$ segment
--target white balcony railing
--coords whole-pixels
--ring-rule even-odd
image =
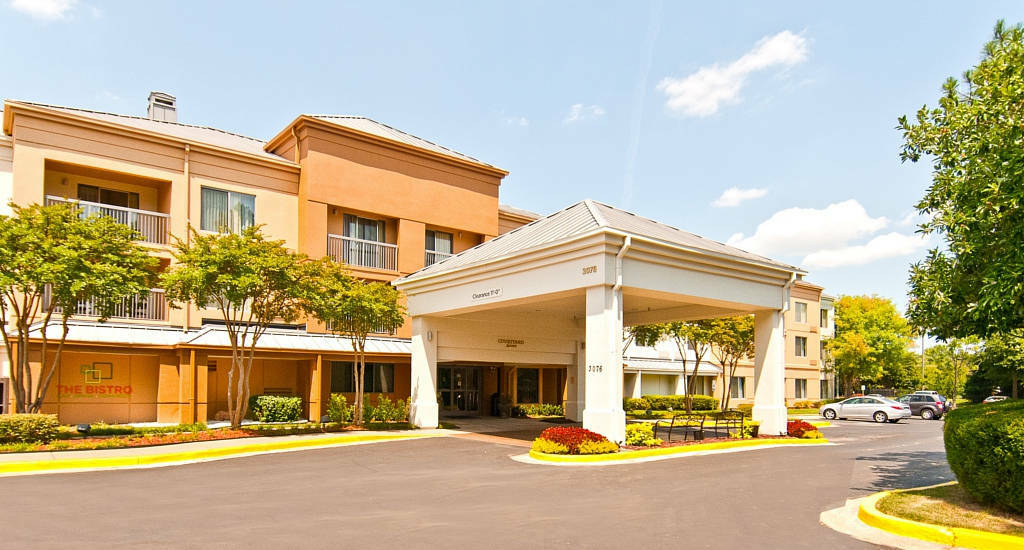
[[[429,266],[441,261],[447,258],[452,256],[452,254],[448,253],[426,250],[425,253],[425,266]]]
[[[370,330],[369,334],[388,335],[392,335],[396,334],[396,330],[394,330],[388,327],[382,325],[380,326],[374,327]],[[335,325],[331,322],[326,322],[326,329],[331,332],[335,332]],[[338,332],[344,332],[344,327],[336,327],[339,329]]]
[[[48,195],[45,200],[47,205],[69,203],[77,205],[81,210],[83,216],[90,216],[96,214],[109,216],[119,223],[130,226],[141,234],[141,241],[156,244],[168,244],[168,237],[169,215],[161,213],[78,200]]]
[[[114,311],[110,318],[115,319],[123,319],[161,321],[166,320],[167,309],[164,291],[160,289],[150,289],[147,295],[141,296],[134,296],[123,299],[120,303],[115,304]],[[97,299],[80,300],[76,306],[75,310],[72,314],[76,316],[89,316],[98,317],[100,310]],[[48,286],[44,293],[44,308],[49,306],[51,295]],[[61,308],[57,307],[55,311],[60,312]]]
[[[397,271],[397,245],[393,244],[366,240],[329,234],[327,252],[333,260],[355,266],[359,266],[391,271]]]

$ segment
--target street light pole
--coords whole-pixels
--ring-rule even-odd
[[[925,389],[925,333],[926,332],[922,331],[921,338],[921,381],[922,389]]]

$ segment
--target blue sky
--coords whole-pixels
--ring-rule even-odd
[[[181,120],[268,139],[300,112],[365,115],[510,170],[501,191],[502,202],[545,214],[590,197],[687,230],[800,265],[832,294],[879,293],[905,305],[906,266],[923,255],[926,244],[916,238],[913,205],[929,183],[928,165],[900,165],[896,118],[938,98],[941,81],[975,64],[996,20],[1024,21],[1024,6],[1018,2],[961,2],[834,4],[819,3],[573,2],[258,2],[164,3],[51,0],[2,0],[0,19],[0,96],[141,115],[150,89],[177,95]]]

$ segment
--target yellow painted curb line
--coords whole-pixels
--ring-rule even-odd
[[[764,446],[793,445],[811,445],[828,443],[827,439],[790,439],[756,440],[745,440],[729,441],[683,446],[648,449],[593,455],[567,455],[549,454],[531,450],[529,456],[537,460],[559,463],[585,463],[619,461],[669,455],[684,454],[703,451]]]
[[[877,509],[877,502],[896,491],[884,491],[868,496],[862,500],[858,512],[858,519],[871,526],[893,534],[953,546],[983,550],[1024,550],[1024,537],[994,533],[964,528],[949,527],[915,521],[886,514]]]
[[[90,458],[74,458],[5,463],[0,464],[0,474],[53,471],[60,470],[91,469],[146,466],[169,463],[175,463],[231,457],[256,453],[299,449],[313,447],[338,446],[355,443],[434,437],[440,436],[432,434],[383,434],[379,435],[358,436],[345,435],[322,438],[245,444],[226,447],[188,451],[179,451],[157,454],[130,456]]]

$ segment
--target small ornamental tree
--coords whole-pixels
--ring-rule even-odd
[[[251,226],[238,233],[202,234],[189,227],[191,242],[175,239],[174,264],[160,278],[170,307],[187,307],[188,303],[204,305],[218,310],[224,323],[232,353],[227,388],[228,411],[232,427],[238,427],[247,414],[250,392],[250,374],[259,339],[274,321],[291,322],[301,313],[299,297],[307,278],[302,256],[285,249],[283,241],[267,240],[258,226]]]
[[[326,258],[317,263],[315,276],[305,288],[303,307],[311,314],[323,322],[332,333],[348,338],[351,343],[355,357],[353,364],[354,392],[354,415],[353,422],[357,425],[363,425],[366,340],[369,334],[384,332],[393,332],[405,322],[405,307],[401,304],[399,291],[387,283],[365,281],[351,276],[346,266]]]
[[[722,411],[728,410],[731,393],[731,387],[739,362],[745,358],[752,358],[755,350],[753,317],[749,315],[715,319],[710,321],[711,331],[712,353],[722,366],[722,381],[723,397],[721,403]]]
[[[0,325],[8,359],[16,413],[38,413],[59,364],[69,329],[68,321],[80,301],[89,300],[94,306],[92,313],[103,321],[110,317],[125,299],[148,291],[151,272],[157,261],[135,242],[138,235],[133,229],[105,216],[83,217],[77,207],[68,204],[20,207],[12,204],[13,216],[0,216]],[[41,356],[39,370],[34,373],[29,360],[30,331],[39,339]],[[50,329],[59,326],[56,336]]]
[[[629,330],[638,345],[645,346],[655,346],[659,341],[669,340],[674,342],[682,359],[683,373],[685,382],[684,393],[684,401],[687,414],[692,412],[692,383],[701,363],[707,355],[711,347],[712,341],[712,320],[677,322],[634,326]],[[694,350],[693,372],[687,371],[688,357],[687,348]]]

